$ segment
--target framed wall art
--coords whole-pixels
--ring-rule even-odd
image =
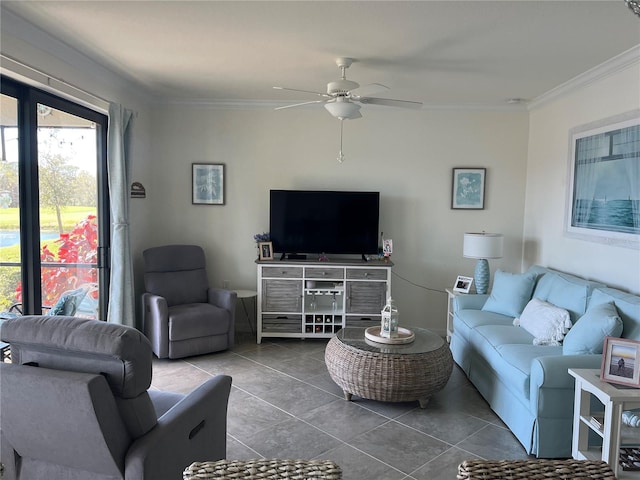
[[[451,209],[484,209],[485,183],[486,168],[453,168],[453,179]]]
[[[565,234],[585,240],[639,249],[640,245],[640,109],[629,113],[575,128],[570,133],[568,175],[569,173]]]
[[[636,388],[640,388],[640,341],[626,339],[614,337],[606,337],[604,342],[602,358],[601,373],[601,381],[631,386]]]
[[[192,166],[192,204],[219,205],[224,205],[225,201],[225,195],[224,164],[208,164],[194,163]]]

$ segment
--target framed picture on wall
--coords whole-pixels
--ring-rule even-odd
[[[453,168],[453,177],[451,209],[484,209],[485,184],[486,168]]]
[[[631,386],[636,388],[640,388],[640,341],[631,340],[614,337],[606,337],[604,342],[601,369],[601,380],[605,382],[620,384]]]
[[[585,240],[640,249],[640,109],[575,128],[570,131],[568,191],[566,205],[566,235]]]
[[[224,205],[225,201],[225,193],[224,188],[225,184],[224,173],[224,164],[210,164],[194,163],[192,166],[192,204],[219,205]]]

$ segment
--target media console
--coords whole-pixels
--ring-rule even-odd
[[[382,309],[391,286],[391,270],[393,263],[381,260],[359,261],[309,261],[305,260],[263,261],[257,260],[257,344],[261,343],[262,337],[329,338],[345,326],[372,326],[380,323]]]

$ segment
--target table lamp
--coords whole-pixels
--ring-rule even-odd
[[[474,273],[474,278],[477,294],[486,294],[488,289],[490,278],[490,271],[487,259],[501,258],[503,255],[503,235],[494,233],[464,233],[463,256],[467,258],[474,258],[478,259]]]

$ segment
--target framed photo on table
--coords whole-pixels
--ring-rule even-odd
[[[640,388],[640,341],[626,339],[614,337],[606,337],[604,343],[602,358],[601,373],[600,379],[605,382],[625,385],[637,388]]]
[[[258,242],[259,258],[259,260],[272,260],[273,258],[273,247],[272,242]]]
[[[471,286],[473,282],[473,278],[464,276],[458,276],[453,287],[453,291],[466,294],[469,293]]]

